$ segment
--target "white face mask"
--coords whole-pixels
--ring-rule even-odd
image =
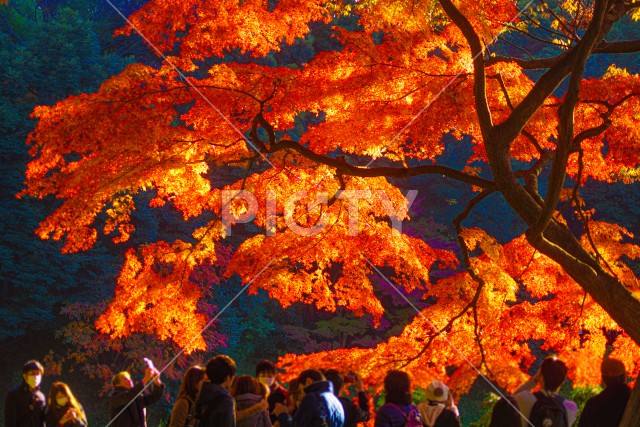
[[[259,382],[269,387],[270,387],[274,384],[275,380],[275,378],[273,377],[266,377],[262,376],[258,378]]]
[[[60,397],[62,398],[57,398],[56,401],[57,405],[63,407],[67,405],[69,401],[70,400],[66,397]]]
[[[40,375],[26,375],[26,376],[25,380],[29,387],[31,388],[35,388],[39,386],[41,382],[42,376]]]

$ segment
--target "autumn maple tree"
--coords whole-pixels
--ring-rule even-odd
[[[609,38],[617,23],[640,19],[640,3],[626,0],[537,2],[489,1],[233,1],[150,1],[133,15],[117,36],[139,31],[163,60],[159,67],[135,63],[103,83],[97,93],[69,97],[55,105],[35,108],[38,125],[28,139],[32,154],[23,195],[60,198],[60,205],[36,230],[41,239],[64,239],[64,252],[91,248],[101,232],[122,244],[136,231],[132,216],[139,192],[152,192],[151,207],[174,206],[193,227],[191,239],[151,242],[127,251],[114,298],[95,326],[115,339],[139,332],[156,334],[192,351],[207,348],[199,333],[209,319],[197,306],[204,293],[191,276],[198,266],[215,261],[216,248],[237,231],[233,225],[250,219],[261,231],[241,241],[228,263],[226,275],[239,274],[250,293],[262,289],[285,306],[300,301],[331,312],[339,306],[378,322],[385,314],[371,278],[380,275],[404,291],[435,300],[396,337],[373,348],[344,349],[303,356],[290,354],[280,361],[293,372],[311,364],[358,368],[372,385],[379,385],[386,370],[393,367],[410,371],[418,385],[439,377],[460,393],[466,392],[481,373],[510,392],[522,382],[534,358],[529,342],[541,342],[541,350],[557,352],[569,364],[572,384],[598,384],[598,364],[607,351],[624,361],[634,377],[640,370],[640,290],[630,262],[640,256],[633,234],[618,224],[602,222],[582,198],[589,181],[634,183],[640,161],[640,79],[612,61],[603,76],[584,77],[589,57],[638,52],[640,41]],[[400,231],[411,201],[397,185],[401,178],[430,175],[463,183],[475,192],[453,221],[459,245],[457,252],[432,247],[425,240]],[[357,16],[357,27],[333,26],[330,31],[341,47],[318,52],[307,63],[276,67],[266,59],[309,35],[313,25],[330,25],[339,16]],[[527,230],[504,245],[485,230],[464,224],[491,195],[499,195]],[[467,141],[473,148],[461,170],[438,163],[451,137]],[[640,388],[636,388],[623,425],[640,423]],[[244,170],[233,182],[223,175],[232,168]],[[437,269],[450,271],[437,281],[432,273]]]

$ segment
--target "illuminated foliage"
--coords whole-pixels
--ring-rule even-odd
[[[371,384],[379,386],[384,367],[406,367],[420,383],[438,377],[466,392],[481,371],[511,391],[534,360],[531,342],[542,339],[542,351],[555,351],[571,363],[571,378],[578,384],[594,383],[597,364],[609,343],[636,374],[640,328],[637,279],[629,262],[639,255],[631,233],[618,225],[596,222],[581,197],[587,180],[633,182],[638,165],[639,76],[612,65],[603,77],[583,78],[586,60],[593,55],[637,52],[640,46],[636,40],[610,42],[605,36],[619,20],[637,18],[637,2],[544,3],[521,12],[513,1],[320,1],[164,2],[152,0],[131,16],[131,22],[172,62],[155,67],[135,63],[104,83],[96,93],[79,95],[33,110],[39,125],[28,138],[32,155],[23,196],[60,198],[62,203],[37,229],[39,237],[64,240],[64,252],[91,248],[100,230],[117,242],[126,242],[136,230],[131,218],[139,192],[153,192],[152,207],[174,206],[193,227],[191,239],[152,242],[127,254],[113,301],[96,325],[115,339],[143,331],[183,345],[207,323],[198,303],[203,294],[190,280],[195,268],[216,259],[216,249],[250,218],[255,235],[243,235],[225,274],[237,274],[253,293],[262,288],[285,307],[299,301],[333,313],[339,306],[379,323],[385,311],[372,286],[371,275],[384,273],[405,292],[417,292],[436,301],[394,338],[371,349],[347,349],[313,355],[284,357],[294,372],[308,362],[330,361],[365,371]],[[459,244],[457,252],[432,247],[428,242],[399,231],[398,224],[408,218],[408,203],[394,179],[428,174],[458,181],[477,192],[454,220]],[[341,49],[320,51],[304,64],[265,65],[263,58],[310,34],[313,26],[356,14],[358,28],[332,27]],[[461,226],[484,199],[498,192],[528,230],[504,245],[482,229]],[[438,163],[446,148],[445,135],[470,141],[472,149],[461,171]],[[529,34],[535,58],[509,46],[509,37]],[[231,167],[244,169],[241,177],[228,184],[221,175]],[[204,340],[198,340],[188,350],[204,349]],[[529,70],[542,70],[535,80]],[[228,61],[227,53],[243,59]],[[128,26],[117,33],[132,33]]]

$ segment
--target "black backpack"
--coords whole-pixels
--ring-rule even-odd
[[[185,422],[185,427],[198,427],[200,424],[200,420],[196,417],[195,410],[196,405],[193,403],[188,399],[187,399],[189,407],[189,411]]]
[[[536,427],[569,427],[567,411],[563,403],[565,399],[558,395],[550,396],[540,391],[533,394],[535,395],[536,401],[531,410],[529,421]]]
[[[201,414],[196,414],[196,403],[190,404],[189,409],[189,413],[185,422],[185,427],[202,427],[207,421],[210,414],[215,408],[215,404],[210,404],[205,406]]]

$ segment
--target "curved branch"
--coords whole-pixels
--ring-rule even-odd
[[[460,245],[464,261],[467,271],[478,284],[473,297],[468,304],[447,322],[447,324],[438,330],[432,325],[433,330],[428,340],[418,353],[413,356],[409,357],[401,367],[404,367],[416,360],[425,353],[436,338],[445,331],[449,330],[455,322],[471,309],[475,309],[485,283],[482,279],[473,272],[470,266],[470,257],[465,243],[461,235],[461,222],[466,219],[473,209],[478,204],[494,191],[483,191],[470,200],[465,207],[465,208],[453,221],[456,227],[459,245]],[[476,331],[476,339],[482,351],[482,346],[477,335],[477,328]],[[484,354],[482,354],[482,360],[484,360]]]
[[[542,211],[537,222],[529,231],[530,237],[534,240],[539,237],[544,238],[542,234],[552,218],[565,181],[568,155],[573,144],[574,132],[574,111],[579,99],[580,86],[586,62],[595,46],[603,36],[602,27],[608,7],[608,0],[596,0],[593,18],[582,40],[576,50],[576,57],[571,69],[570,79],[565,98],[559,109],[558,146],[553,159],[549,180],[549,184]]]
[[[576,182],[572,191],[572,199],[576,208],[579,217],[585,229],[586,235],[590,245],[596,257],[609,271],[614,277],[618,278],[609,263],[604,258],[597,247],[593,239],[591,231],[589,227],[589,219],[582,208],[582,204],[578,192],[579,185],[582,180],[582,176],[584,169],[584,152],[581,148],[579,151],[578,164],[578,172]]]
[[[573,138],[573,142],[572,146],[569,151],[569,154],[579,151],[581,149],[580,144],[585,140],[599,135],[605,131],[611,124],[611,122],[607,117],[604,122],[600,125],[596,127],[590,128],[582,131]]]
[[[458,9],[451,0],[439,0],[440,3],[445,12],[453,22],[460,29],[468,43],[472,54],[474,70],[474,94],[477,113],[480,126],[485,141],[489,141],[489,133],[493,127],[491,113],[486,94],[486,87],[485,64],[484,51],[479,37],[469,21]]]
[[[524,69],[530,70],[550,68],[558,64],[570,52],[565,52],[558,56],[549,58],[525,59],[511,57],[498,55],[492,56],[485,61],[487,66],[491,66],[501,62],[514,62]],[[622,41],[610,42],[601,41],[596,49],[591,53],[596,54],[616,54],[635,53],[640,51],[640,40],[626,40]]]
[[[344,160],[318,154],[298,143],[290,140],[281,140],[271,147],[270,153],[288,149],[294,150],[308,159],[337,169],[340,174],[361,177],[376,177],[381,176],[399,178],[406,178],[420,175],[437,174],[446,176],[453,179],[489,190],[495,190],[495,183],[488,179],[466,174],[458,170],[441,165],[424,165],[412,167],[378,167],[364,168],[351,165]]]

